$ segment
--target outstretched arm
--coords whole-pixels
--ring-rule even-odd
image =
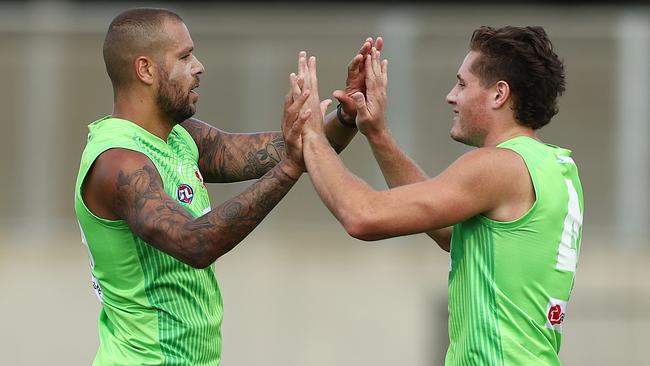
[[[233,182],[259,178],[280,162],[285,155],[285,142],[281,132],[241,133],[230,133],[223,131],[195,118],[190,118],[181,124],[187,130],[196,142],[199,152],[199,168],[206,182]]]
[[[367,70],[365,74],[366,78],[366,94],[356,93],[352,95],[357,111],[357,124],[361,133],[367,138],[375,158],[387,183],[390,188],[424,181],[430,178],[398,145],[387,126],[385,119],[388,76],[387,71],[387,60],[380,61],[380,50],[373,48],[366,58],[365,66]],[[451,226],[426,233],[444,250],[449,252],[452,232]]]
[[[199,151],[199,168],[206,182],[232,182],[258,178],[262,176],[272,168],[284,157],[286,146],[281,132],[239,133],[227,133],[195,118],[190,118],[181,124],[190,133],[197,144]],[[346,84],[345,89],[335,91],[334,96],[338,98],[341,104],[343,118],[349,121],[354,119],[356,112],[354,101],[351,96],[357,92],[365,93],[365,69],[364,62],[365,56],[370,53],[374,40],[368,37],[348,65]],[[324,130],[330,144],[338,154],[346,147],[356,134],[357,129],[346,126],[339,121],[335,110],[325,117]],[[301,52],[298,59],[298,72],[296,81],[304,78],[307,68],[305,53]],[[381,49],[383,42],[379,37],[376,43],[377,48]]]
[[[376,191],[347,170],[326,141],[322,128],[322,115],[313,112],[303,128],[303,150],[305,162],[315,189],[324,203],[352,236],[365,240],[374,240],[442,229],[473,216],[489,211],[498,205],[516,180],[512,178],[509,167],[516,155],[502,149],[488,149],[472,152],[463,157],[438,176],[432,179],[404,185],[384,191]],[[318,104],[315,58],[311,57],[309,64],[312,92],[306,108],[317,110]],[[373,72],[386,74],[385,64]],[[373,60],[367,59],[367,65]]]
[[[96,214],[104,218],[124,220],[135,234],[151,245],[194,267],[200,268],[205,267],[240,243],[262,220],[293,186],[304,170],[300,146],[300,129],[292,128],[308,95],[303,96],[293,102],[289,93],[285,100],[285,111],[283,119],[283,130],[287,147],[285,156],[260,179],[242,193],[225,202],[199,218],[194,218],[175,200],[164,191],[161,177],[153,164],[144,154],[124,149],[110,149],[97,158],[83,186],[83,195],[86,205]]]
[[[497,148],[489,148],[474,150],[461,157],[441,174],[429,180],[401,186],[384,191],[376,191],[345,168],[339,159],[324,142],[322,135],[303,132],[303,146],[306,165],[313,184],[321,199],[351,236],[364,240],[373,240],[438,230],[466,220],[476,215],[497,212],[513,212],[505,206],[512,205],[513,192],[518,190],[517,185],[525,186],[526,172],[521,158],[511,151]],[[513,217],[519,217],[522,213],[516,213]]]

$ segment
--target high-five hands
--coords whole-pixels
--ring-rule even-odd
[[[345,90],[336,90],[333,94],[341,104],[345,115],[352,116],[356,115],[357,123],[361,132],[365,134],[375,131],[381,131],[385,126],[384,117],[386,98],[387,76],[387,60],[380,61],[380,51],[383,46],[383,39],[378,37],[373,47],[373,39],[369,37],[349,64]],[[286,129],[285,139],[292,138],[291,147],[298,151],[302,151],[302,139],[296,138],[295,133],[300,130],[302,138],[312,135],[323,137],[325,133],[323,123],[326,110],[331,103],[330,99],[319,101],[316,59],[313,55],[308,58],[306,51],[301,51],[298,56],[298,74],[293,73],[289,76],[290,88],[285,104],[285,116],[283,120],[283,133]],[[294,110],[300,108],[299,113]]]
[[[323,126],[324,117],[327,109],[331,103],[330,99],[319,101],[318,86],[316,63],[316,57],[310,56],[308,60],[306,51],[300,51],[298,59],[298,75],[294,75],[290,76],[292,94],[294,99],[300,96],[305,91],[309,91],[309,97],[302,109],[303,113],[308,114],[303,127],[303,135],[306,133],[315,133],[321,135],[325,134]],[[317,111],[321,113],[313,113]]]
[[[385,117],[387,90],[387,75],[388,59],[380,60],[381,53],[377,48],[373,47],[364,60],[365,76],[365,84],[366,90],[365,94],[359,91],[352,95],[356,109],[356,122],[360,132],[367,136],[371,134],[378,133],[385,129]]]
[[[306,170],[302,151],[302,127],[311,114],[311,110],[302,110],[310,95],[309,89],[302,90],[304,79],[298,77],[293,73],[289,76],[291,87],[285,97],[281,127],[286,146],[286,158],[288,162],[295,166],[296,170],[303,172]]]
[[[375,43],[372,37],[368,37],[358,52],[353,58],[348,65],[348,72],[346,82],[345,90],[335,90],[332,95],[340,102],[343,112],[343,117],[350,121],[354,121],[356,116],[356,105],[352,97],[355,93],[360,92],[365,95],[366,93],[366,69],[365,60],[367,55],[369,55],[374,46],[376,50],[381,51],[383,47],[383,38],[378,36]]]

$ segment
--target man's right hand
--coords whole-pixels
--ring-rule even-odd
[[[302,88],[305,80],[292,73],[289,77],[290,83],[289,91],[285,97],[282,122],[281,128],[286,145],[286,155],[284,159],[286,165],[289,171],[285,171],[287,174],[296,179],[306,170],[303,157],[302,146],[302,127],[309,116],[311,111],[301,111],[310,95],[310,90],[306,88]]]
[[[381,52],[383,45],[383,38],[378,36],[375,42],[372,37],[368,37],[363,44],[356,55],[353,58],[348,65],[348,73],[344,90],[335,90],[332,95],[338,100],[342,107],[344,117],[349,120],[355,120],[356,116],[356,107],[352,95],[359,92],[366,94],[366,76],[365,57],[371,53],[373,46]]]
[[[380,60],[380,51],[373,47],[370,52],[365,58],[365,79],[366,91],[365,95],[361,92],[357,92],[352,95],[355,103],[357,113],[356,122],[360,132],[367,137],[375,136],[384,132],[386,128],[385,121],[385,116],[387,92],[387,73],[388,59]]]

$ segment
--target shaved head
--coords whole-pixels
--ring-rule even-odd
[[[103,47],[103,56],[107,71],[113,85],[114,90],[130,84],[135,79],[134,60],[141,56],[150,57],[158,62],[162,61],[162,56],[169,40],[163,29],[165,22],[169,20],[183,22],[182,18],[174,12],[165,9],[147,8],[138,8],[125,11],[115,17],[111,23],[107,32]]]

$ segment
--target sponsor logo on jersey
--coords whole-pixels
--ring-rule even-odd
[[[197,169],[195,169],[195,175],[197,178],[201,183],[206,188],[204,180],[199,170]]]
[[[546,327],[553,330],[561,333],[562,324],[565,318],[567,302],[559,299],[550,298],[547,308],[546,312],[547,316],[546,323]]]
[[[93,276],[91,276],[92,278],[92,286],[97,298],[101,302],[103,302],[103,292],[97,278]]]
[[[180,184],[177,188],[177,198],[180,202],[188,204],[192,202],[193,196],[193,189],[190,185],[186,184]]]

